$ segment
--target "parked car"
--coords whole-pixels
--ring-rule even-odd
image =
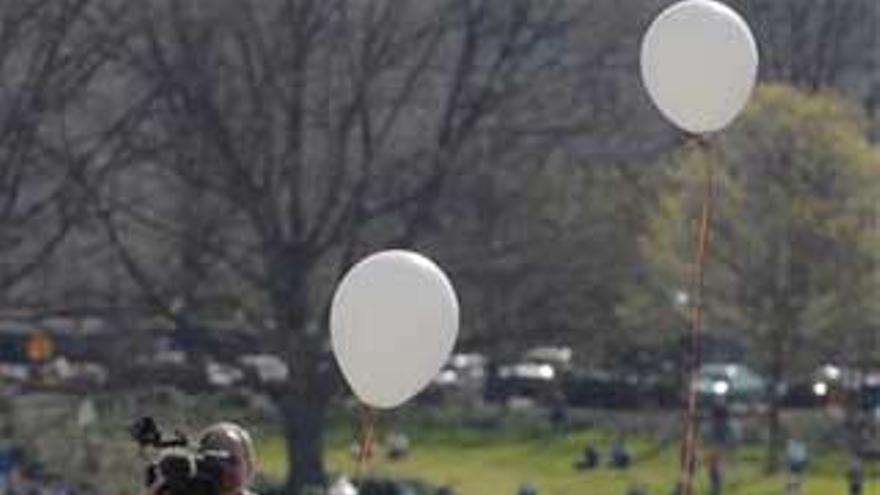
[[[789,381],[786,385],[783,400],[784,407],[791,408],[811,408],[822,407],[838,403],[846,396],[846,389],[853,387],[849,383],[852,379],[852,371],[833,365],[826,364],[801,377]]]
[[[738,363],[712,363],[701,366],[694,384],[701,402],[712,403],[723,397],[729,403],[736,405],[752,407],[762,405],[766,400],[770,392],[767,381],[746,365]]]
[[[615,374],[606,370],[594,369],[580,369],[571,371],[563,381],[563,387],[566,400],[569,405],[580,407],[609,408],[633,408],[645,404],[652,396],[648,394],[644,394],[638,376]]]
[[[245,374],[241,369],[233,365],[212,360],[208,360],[205,365],[205,374],[209,385],[219,388],[225,388],[233,386],[243,382]]]
[[[571,369],[572,365],[573,353],[571,347],[559,346],[541,346],[530,349],[524,355],[522,360],[528,363],[543,364],[552,366],[557,373],[565,372]]]
[[[58,356],[47,362],[39,365],[35,364],[31,366],[31,371],[28,375],[27,387],[60,389],[71,391],[90,390],[102,388],[108,383],[108,372],[104,366],[95,362],[74,361],[62,356]]]
[[[482,354],[474,353],[458,353],[452,355],[446,364],[423,393],[419,395],[419,400],[423,402],[434,403],[446,400],[454,400],[473,401],[482,395],[486,380],[486,371],[487,359]]]
[[[251,375],[253,380],[260,385],[264,385],[283,384],[289,379],[289,371],[287,365],[280,357],[273,354],[247,354],[239,357],[237,361],[246,374]]]
[[[880,424],[880,371],[870,373],[866,373],[859,387],[859,408],[874,417],[874,418]]]
[[[543,402],[549,400],[559,389],[556,372],[552,365],[525,362],[497,366],[494,371],[487,376],[485,392],[485,398],[490,401],[505,403],[514,399],[527,399],[537,402]]]
[[[109,387],[114,388],[125,388],[135,386],[170,385],[188,392],[196,392],[205,390],[208,385],[204,367],[184,351],[176,348],[147,349],[129,359],[116,363],[109,377]]]
[[[28,364],[14,363],[0,363],[0,382],[20,384],[28,382],[31,377],[31,368]]]

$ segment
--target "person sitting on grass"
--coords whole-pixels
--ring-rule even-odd
[[[589,444],[584,450],[582,456],[575,464],[575,468],[579,470],[591,470],[597,468],[600,463],[600,454],[592,444]]]
[[[538,495],[538,489],[532,482],[527,482],[520,485],[517,491],[517,495]]]
[[[410,442],[409,437],[402,433],[394,433],[388,437],[387,444],[387,455],[390,460],[401,460],[408,456],[410,449]]]
[[[610,453],[610,459],[611,467],[623,470],[629,468],[631,461],[631,456],[629,452],[625,447],[622,440],[618,440],[613,446]]]

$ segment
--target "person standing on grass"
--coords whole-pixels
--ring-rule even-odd
[[[803,474],[806,469],[808,460],[806,445],[801,441],[789,439],[786,451],[789,474],[789,480],[786,493],[790,495],[797,495],[800,493],[801,479]]]
[[[710,486],[710,495],[721,495],[722,493],[723,482],[722,461],[720,450],[712,448],[707,455],[706,463]]]
[[[559,433],[565,433],[568,423],[568,415],[566,398],[561,386],[559,383],[554,383],[549,394],[549,420],[554,432]]]
[[[847,469],[848,491],[849,495],[863,495],[864,472],[862,462],[858,456],[853,456],[848,471]]]
[[[728,448],[732,447],[733,440],[730,409],[726,396],[719,395],[714,398],[710,412],[710,440],[719,448]]]

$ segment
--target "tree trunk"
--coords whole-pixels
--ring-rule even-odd
[[[780,461],[780,454],[782,447],[782,437],[779,402],[774,393],[770,401],[770,405],[768,413],[768,436],[766,466],[765,467],[767,473],[772,474],[778,472]]]
[[[309,334],[310,309],[308,297],[308,274],[310,269],[304,260],[303,251],[295,248],[285,248],[276,253],[277,282],[273,297],[273,303],[277,321],[283,322],[277,335],[279,346],[285,349],[285,359],[288,365],[290,380],[287,386],[276,392],[275,401],[281,408],[286,443],[288,472],[286,486],[286,495],[297,495],[312,493],[309,488],[320,487],[322,493],[325,480],[323,438],[327,408],[332,391],[322,382],[320,336]]]
[[[323,441],[323,436],[325,425],[326,401],[316,397],[309,398],[302,396],[291,396],[282,399],[282,409],[287,451],[287,459],[288,472],[286,492],[291,495],[301,495],[308,492],[308,487],[324,486],[325,480]]]
[[[783,379],[784,359],[781,337],[776,337],[773,346],[771,360],[768,423],[768,432],[767,453],[765,469],[767,473],[775,473],[779,470],[780,455],[782,448],[781,407],[779,392]]]

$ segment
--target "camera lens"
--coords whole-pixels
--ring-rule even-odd
[[[181,454],[170,454],[163,457],[159,463],[159,470],[165,480],[179,480],[191,478],[195,475],[195,466],[193,461],[189,456]]]

